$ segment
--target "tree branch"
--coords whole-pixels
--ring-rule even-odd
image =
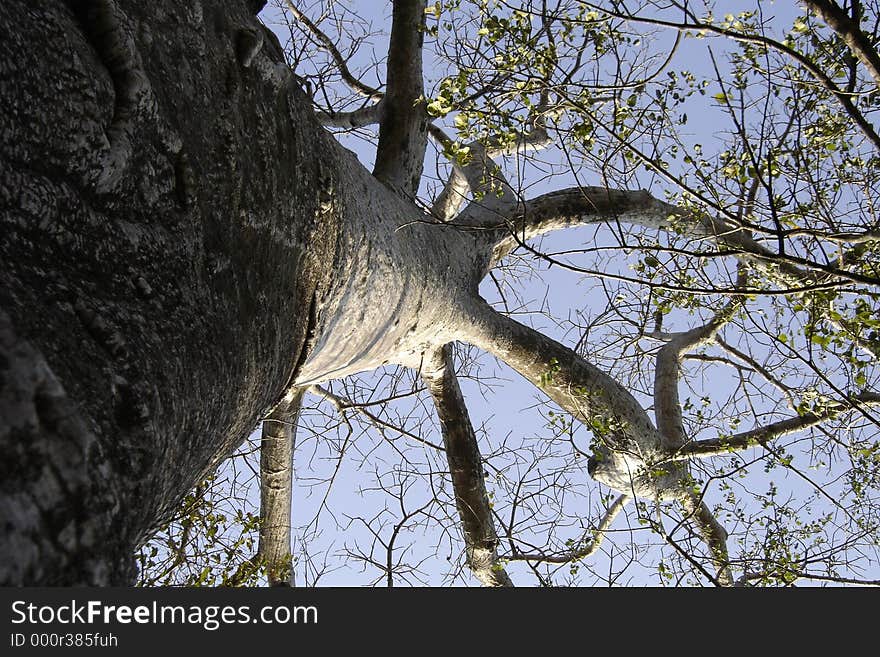
[[[348,68],[346,60],[342,55],[331,38],[297,8],[292,0],[286,0],[288,8],[296,20],[302,23],[316,38],[325,49],[329,52],[337,67],[343,80],[353,89],[365,97],[377,102],[383,98],[383,94],[378,90],[363,83],[352,74]]]
[[[289,586],[291,575],[291,508],[292,486],[292,462],[297,420],[305,388],[291,388],[273,410],[263,421],[260,454],[261,506],[260,511],[259,554],[266,568],[270,586]]]
[[[808,413],[772,423],[730,436],[695,442],[684,445],[678,452],[670,457],[669,461],[678,461],[690,458],[704,458],[727,454],[752,447],[765,444],[772,439],[817,425],[843,412],[855,410],[861,406],[873,406],[880,405],[880,394],[872,392],[863,392],[850,398],[846,403],[833,402],[828,404],[821,411]]]
[[[346,112],[326,112],[322,111],[317,113],[317,117],[321,125],[325,127],[348,129],[354,129],[378,123],[380,119],[382,102],[355,110]]]
[[[602,187],[588,187],[572,188],[551,192],[525,202],[520,213],[503,220],[493,217],[486,223],[486,228],[494,228],[497,232],[487,237],[496,241],[493,253],[493,262],[496,262],[508,254],[522,242],[547,233],[578,225],[607,221],[618,221],[659,229],[669,225],[669,209],[644,190],[638,191],[612,190]]]
[[[443,190],[437,197],[431,207],[431,214],[442,221],[447,222],[453,219],[460,211],[461,207],[466,199],[470,186],[466,177],[459,166],[453,165]],[[430,131],[433,126],[428,126]]]
[[[484,221],[482,226],[496,231],[487,230],[486,239],[495,242],[490,267],[528,239],[550,232],[582,224],[614,221],[659,230],[667,229],[674,220],[689,222],[695,239],[704,238],[731,250],[730,254],[741,262],[772,270],[790,285],[808,287],[833,281],[835,277],[864,284],[877,285],[876,279],[786,254],[774,253],[757,242],[746,229],[730,222],[704,215],[695,217],[651,196],[647,191],[610,190],[599,187],[582,187],[555,191],[527,201],[522,205],[522,212],[502,221],[498,213]],[[826,319],[830,324],[847,333],[856,345],[874,358],[880,359],[880,346],[861,337],[858,326],[844,320]]]
[[[771,372],[748,354],[743,352],[717,336],[714,342],[723,349],[738,359],[742,361],[759,374],[768,382],[776,388],[780,393],[786,397],[791,408],[795,407],[794,399],[791,392],[791,388],[782,381],[771,374]]]
[[[852,18],[833,0],[805,0],[806,5],[826,22],[830,28],[838,34],[852,52],[866,68],[878,87],[880,89],[880,56],[868,37],[861,29],[857,21]]]
[[[583,560],[595,554],[603,542],[605,535],[616,517],[632,498],[626,494],[621,494],[610,506],[592,534],[592,538],[585,546],[557,554],[527,553],[515,553],[508,559],[512,561],[525,561],[562,564]]]
[[[484,303],[472,309],[470,325],[462,328],[459,338],[491,353],[508,364],[591,430],[598,443],[594,445],[594,457],[590,459],[589,470],[592,477],[620,492],[648,498],[674,498],[686,483],[686,468],[666,466],[660,470],[652,469],[651,465],[663,459],[660,435],[645,411],[627,389],[603,371],[560,343],[499,313]]]
[[[661,435],[663,449],[672,452],[688,442],[684,430],[678,387],[682,356],[686,351],[710,342],[721,328],[729,321],[744,302],[743,297],[735,297],[707,323],[691,330],[673,334],[672,338],[661,348],[657,355],[654,382],[654,411],[658,429]]]
[[[646,445],[653,442],[652,448],[659,444],[657,433],[646,413],[629,391],[606,373],[568,348],[539,332],[497,312],[486,304],[475,313],[476,319],[466,337],[477,346],[495,355],[519,372],[563,408],[589,426],[600,415],[614,426],[610,431],[618,438],[613,442],[623,444],[634,442]]]
[[[510,144],[493,138],[487,146],[475,141],[467,145],[468,151],[476,156],[477,160],[474,166],[467,168],[454,161],[450,176],[432,208],[432,214],[444,221],[449,221],[458,214],[469,189],[476,195],[484,194],[488,191],[508,196],[507,206],[518,203],[518,198],[505,178],[499,175],[500,169],[493,159],[502,156],[509,156],[530,151],[538,151],[552,144],[553,140],[542,125],[538,125],[527,133],[518,135]],[[428,127],[428,133],[445,149],[449,149],[454,141],[440,128],[432,122]]]
[[[435,450],[442,451],[444,448],[400,427],[388,422],[365,408],[365,404],[360,404],[340,395],[335,394],[329,390],[317,384],[308,386],[308,391],[324,399],[333,405],[344,417],[345,411],[350,409],[364,416],[381,429],[387,428]]]
[[[451,219],[457,215],[456,222],[465,225],[482,225],[503,222],[503,218],[516,211],[519,201],[518,196],[508,182],[484,145],[475,140],[459,150],[460,154],[452,160],[453,171],[449,181],[432,209],[436,216],[447,216]],[[453,151],[455,147],[454,141],[439,127],[432,123],[428,127],[430,135],[446,150]],[[469,189],[474,199],[460,214],[458,210],[465,198],[464,193]]]
[[[709,549],[717,573],[715,579],[720,586],[733,586],[734,582],[731,570],[727,542],[727,530],[720,524],[706,504],[695,495],[691,493],[682,497],[681,502],[692,521]]]
[[[670,340],[662,347],[657,355],[654,382],[654,412],[664,451],[675,451],[687,443],[678,390],[682,356],[687,351],[712,341],[720,329],[729,321],[744,302],[743,297],[735,297],[705,324],[690,330],[673,334]],[[733,582],[726,541],[727,532],[707,506],[690,491],[686,491],[679,499],[709,549],[716,568],[716,581],[723,586],[731,586]],[[745,275],[740,267],[738,286],[744,286]]]
[[[541,150],[555,143],[547,131],[542,125],[538,125],[526,133],[521,133],[512,141],[501,141],[496,138],[490,140],[486,146],[488,157],[492,159],[503,156],[507,157]]]
[[[706,215],[696,216],[655,198],[647,191],[610,190],[602,187],[578,187],[552,192],[527,201],[521,205],[522,210],[504,217],[499,212],[467,222],[496,232],[487,231],[486,239],[495,241],[493,264],[529,238],[577,225],[612,221],[631,224],[659,230],[669,229],[674,222],[688,222],[693,239],[707,239],[730,250],[730,255],[741,261],[764,268],[771,267],[789,282],[805,283],[818,280],[825,281],[835,278],[868,285],[877,285],[877,279],[792,255],[773,252],[760,244],[749,233],[753,226],[741,226],[732,222]]]
[[[433,399],[440,421],[453,488],[456,505],[460,518],[465,541],[468,566],[480,582],[487,586],[513,586],[511,579],[499,562],[497,552],[498,540],[485,487],[484,470],[477,440],[454,369],[451,344],[447,344],[426,354],[425,361],[421,374]]]
[[[426,0],[395,0],[393,5],[392,24],[388,54],[385,98],[383,102],[374,174],[380,180],[396,190],[412,198],[418,193],[427,143],[427,114],[424,99],[422,68],[422,53]]]
[[[876,148],[880,150],[880,137],[874,127],[856,106],[849,94],[840,89],[830,77],[817,65],[805,55],[781,42],[761,35],[748,34],[709,23],[684,21],[679,23],[648,17],[629,14],[585,2],[584,4],[609,16],[648,25],[654,25],[682,31],[705,31],[720,35],[744,43],[752,43],[778,51],[798,62],[821,86],[834,96],[842,107]]]

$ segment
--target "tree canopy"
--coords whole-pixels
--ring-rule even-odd
[[[880,358],[880,135],[880,3],[863,1],[743,2],[607,1],[397,0],[381,15],[348,2],[273,2],[260,16],[281,38],[287,62],[312,100],[317,118],[385,184],[463,234],[497,234],[479,291],[496,313],[481,315],[464,337],[423,356],[422,362],[302,382],[263,424],[263,520],[256,505],[260,467],[256,437],[189,496],[174,520],[140,551],[141,583],[253,583],[288,579],[299,586],[325,583],[544,585],[775,585],[879,582]]]

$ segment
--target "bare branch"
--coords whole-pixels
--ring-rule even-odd
[[[745,363],[752,369],[757,372],[767,381],[777,389],[780,393],[786,397],[791,408],[795,406],[794,399],[792,395],[791,388],[776,377],[766,368],[748,354],[729,344],[718,336],[715,336],[715,343],[729,353]]]
[[[583,560],[595,554],[601,546],[606,534],[615,518],[632,498],[626,494],[621,494],[610,506],[592,534],[591,540],[584,547],[574,548],[566,552],[555,554],[533,553],[522,553],[518,552],[509,557],[509,561],[524,561],[563,564]]]
[[[508,364],[586,426],[600,440],[588,465],[592,477],[620,492],[642,497],[676,497],[686,479],[686,468],[666,466],[657,472],[649,466],[662,459],[661,437],[645,411],[629,391],[612,377],[568,348],[537,331],[521,324],[485,305],[473,308],[473,323],[462,330],[460,338],[491,353]]]
[[[495,529],[484,480],[484,470],[477,440],[454,369],[452,357],[452,344],[447,344],[427,354],[421,373],[433,398],[440,422],[452,481],[455,500],[461,522],[465,541],[468,565],[476,577],[486,586],[513,586],[511,579],[499,562],[497,553],[498,539]]]
[[[367,418],[378,427],[389,429],[435,450],[442,451],[444,448],[398,426],[384,420],[380,417],[366,409],[364,404],[359,404],[343,396],[335,394],[320,385],[308,385],[308,391],[324,399],[330,403],[341,413],[351,409]]]
[[[710,551],[717,573],[715,579],[720,586],[733,586],[734,582],[731,570],[727,545],[727,532],[715,517],[707,505],[694,494],[684,495],[681,502]]]
[[[686,351],[710,342],[719,330],[729,321],[744,302],[743,297],[736,297],[705,324],[685,332],[676,333],[658,352],[654,379],[654,409],[658,429],[661,433],[663,449],[670,451],[676,450],[688,441],[684,431],[678,388],[682,356]]]
[[[305,388],[291,388],[263,422],[260,455],[261,502],[260,515],[259,554],[266,567],[270,586],[289,586],[291,574],[291,524],[292,460],[295,441],[297,420]]]
[[[378,90],[365,84],[356,78],[348,69],[347,62],[336,46],[333,40],[327,35],[314,23],[298,9],[292,0],[286,0],[288,8],[292,15],[308,29],[331,55],[344,81],[354,90],[371,100],[378,102],[383,98],[383,94]]]

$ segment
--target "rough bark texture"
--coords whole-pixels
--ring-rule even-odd
[[[307,341],[310,303],[335,258],[336,219],[321,210],[321,192],[337,166],[305,99],[282,67],[280,49],[244,2],[176,2],[11,0],[0,3],[0,311],[0,448],[4,455],[0,492],[0,584],[122,584],[133,580],[132,550],[216,461],[238,444],[285,389]]]
[[[388,52],[387,75],[387,91],[382,104],[382,112],[374,173],[377,178],[408,197],[414,198],[419,188],[427,143],[426,111],[423,93],[422,56],[426,0],[398,0],[393,3],[392,28]]]
[[[113,517],[120,509],[120,500],[115,491],[101,488],[101,477],[110,467],[93,433],[78,415],[76,405],[70,400],[40,353],[17,333],[7,315],[0,310],[0,442],[4,456],[0,463],[0,517],[3,521],[0,545],[4,583],[29,581],[84,583],[106,581],[114,571],[124,570],[129,553],[122,546],[114,545],[105,551],[100,542]]]

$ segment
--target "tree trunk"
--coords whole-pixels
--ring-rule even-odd
[[[284,62],[278,41],[253,18],[252,3],[109,0],[14,0],[0,5],[0,101],[5,109],[0,116],[0,310],[7,312],[0,323],[0,448],[8,457],[0,492],[0,583],[118,584],[132,581],[131,552],[178,504],[183,495],[240,442],[292,384],[305,385],[394,362],[418,368],[424,352],[460,334],[493,246],[474,234],[441,224],[378,180],[321,128]]]
[[[134,579],[133,550],[209,469],[241,442],[289,384],[304,359],[313,299],[330,278],[337,245],[338,217],[321,211],[323,196],[339,166],[339,152],[311,117],[310,105],[283,64],[279,45],[257,22],[246,2],[97,0],[7,0],[0,4],[0,452],[0,584],[127,584]]]

